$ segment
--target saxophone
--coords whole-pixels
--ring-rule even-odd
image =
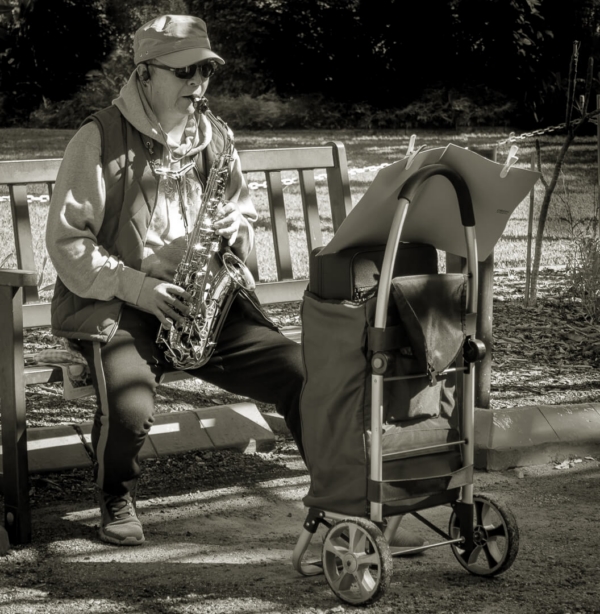
[[[167,361],[180,370],[199,368],[209,360],[215,348],[219,334],[234,298],[241,289],[252,291],[255,286],[254,278],[242,260],[223,244],[223,238],[213,228],[216,210],[223,200],[229,173],[229,166],[234,154],[234,140],[232,132],[225,122],[210,112],[206,99],[197,100],[197,109],[206,115],[214,130],[219,130],[225,138],[224,150],[215,159],[210,169],[197,218],[189,238],[185,254],[177,268],[173,283],[183,288],[191,295],[192,299],[186,302],[189,312],[181,323],[174,322],[169,330],[161,324],[156,341],[164,351]]]

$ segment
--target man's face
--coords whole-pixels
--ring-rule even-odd
[[[209,79],[202,77],[200,70],[196,70],[190,78],[180,78],[171,70],[160,63],[160,58],[149,63],[148,68],[150,75],[148,90],[148,97],[153,109],[159,118],[168,116],[175,118],[179,116],[184,117],[194,113],[194,100],[203,96],[208,86]]]

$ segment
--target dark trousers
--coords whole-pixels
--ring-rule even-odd
[[[153,423],[154,403],[158,383],[163,373],[170,368],[161,349],[155,343],[159,322],[153,315],[125,306],[123,310],[118,331],[108,343],[81,342],[81,349],[90,366],[98,403],[92,431],[92,443],[96,456],[97,486],[107,493],[119,495],[131,490],[139,475],[138,454]],[[216,349],[208,363],[199,369],[188,371],[192,375],[232,393],[252,398],[257,401],[276,405],[277,412],[283,415],[303,457],[298,399],[304,379],[300,346],[277,331],[256,321],[235,300],[220,335]]]

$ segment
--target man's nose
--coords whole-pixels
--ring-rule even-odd
[[[200,71],[200,67],[196,65],[196,71],[195,71],[193,76],[188,80],[189,84],[193,84],[198,85],[202,84],[206,81],[207,81],[209,77],[204,78],[201,73]]]

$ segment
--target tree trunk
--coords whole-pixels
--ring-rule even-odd
[[[536,236],[535,246],[530,289],[530,299],[529,304],[535,307],[537,296],[537,284],[538,280],[541,256],[544,231],[552,195],[557,184],[561,169],[568,149],[575,136],[575,132],[569,129],[562,147],[558,155],[552,178],[545,190],[544,197],[541,207]]]

